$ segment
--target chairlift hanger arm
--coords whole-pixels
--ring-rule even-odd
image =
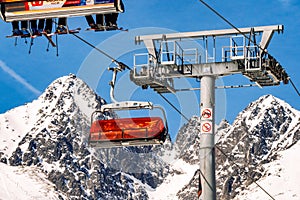
[[[122,66],[119,66],[115,67],[111,67],[107,69],[113,72],[113,74],[112,79],[110,83],[111,88],[110,93],[111,101],[114,103],[102,105],[100,111],[103,112],[113,110],[128,110],[147,109],[153,109],[153,104],[150,102],[132,101],[127,101],[119,102],[115,99],[114,94],[115,85],[117,77],[118,72],[125,70]]]

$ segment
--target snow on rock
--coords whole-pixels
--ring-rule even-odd
[[[300,135],[300,112],[294,109],[289,105],[283,101],[271,95],[266,95],[251,104],[239,114],[233,124],[229,125],[226,121],[222,122],[217,129],[217,136],[219,137],[216,148],[216,169],[217,191],[218,199],[232,199],[243,191],[247,191],[249,186],[255,181],[267,179],[268,169],[273,167],[275,162],[280,161],[280,154],[299,143]],[[181,158],[187,162],[197,163],[199,144],[197,133],[197,128],[192,125],[199,125],[198,118],[194,118],[195,122],[190,122],[181,130],[188,130],[178,134],[177,138],[185,142],[180,142],[185,146],[175,144],[182,152]],[[184,187],[178,194],[178,199],[198,199],[194,196],[197,191],[198,181],[196,172],[189,184]],[[296,170],[290,169],[300,180],[300,176]],[[289,178],[285,174],[281,174],[284,170],[278,170],[282,177]],[[290,188],[291,193],[298,191],[294,186]],[[298,182],[291,179],[291,185]],[[252,200],[257,198],[248,198]],[[281,198],[284,199],[285,195]]]
[[[0,199],[54,199],[58,197],[62,199],[166,199],[198,199],[197,195],[199,170],[199,127],[200,121],[198,117],[194,117],[181,128],[173,145],[169,138],[164,146],[132,147],[104,149],[95,150],[89,147],[87,141],[89,130],[91,112],[106,102],[98,96],[81,80],[74,75],[70,75],[58,79],[51,84],[39,98],[31,103],[16,108],[0,115],[0,163],[4,170],[0,172],[2,184],[0,188]],[[300,150],[299,144],[300,134],[300,112],[294,109],[286,103],[270,95],[266,95],[249,105],[245,110],[240,113],[232,125],[225,120],[217,127],[216,170],[217,179],[217,193],[218,199],[255,199],[261,195],[261,191],[252,182],[257,181],[274,195],[276,199],[299,199],[298,187],[300,178],[299,171],[291,162],[299,163],[296,152]],[[15,187],[20,186],[17,190],[19,194],[11,194],[10,187]],[[39,198],[39,193],[44,194],[46,190],[50,191],[45,198]],[[32,188],[26,187],[26,183],[32,179]],[[19,174],[21,166],[26,168]],[[38,184],[40,180],[46,184]],[[32,174],[34,170],[39,173]]]
[[[218,183],[217,191],[221,199],[225,199],[232,198],[248,187],[254,181],[261,179],[264,175],[266,170],[264,164],[273,162],[278,159],[278,153],[287,149],[291,146],[297,143],[300,137],[299,124],[300,126],[300,112],[294,109],[289,105],[271,95],[266,95],[256,101],[251,103],[247,108],[238,115],[231,128],[217,144],[218,149],[216,153],[217,157],[217,185]],[[223,156],[224,152],[227,156]]]
[[[0,153],[0,158],[4,161],[12,152],[18,145],[18,144],[26,134],[32,127],[32,125],[36,122],[37,118],[37,113],[40,101],[36,99],[35,103],[29,103],[23,106],[18,107],[11,110],[3,114],[0,114]]]
[[[0,169],[1,167],[0,174],[0,199],[14,200],[18,200],[22,199],[23,200],[42,199],[59,200],[59,195],[54,189],[54,185],[48,181],[43,173],[39,173],[38,169],[26,167],[24,168],[16,167],[12,167],[2,163],[0,163]]]
[[[189,183],[190,179],[192,179],[195,173],[199,167],[198,165],[191,165],[187,163],[181,159],[175,161],[172,165],[173,173],[171,173],[165,178],[163,183],[157,188],[154,190],[148,190],[149,199],[154,200],[176,199],[178,199],[177,193]],[[194,194],[195,198],[197,196],[195,192]]]
[[[81,80],[74,75],[70,75],[58,79],[53,82],[37,100],[25,106],[22,106],[2,115],[0,121],[6,123],[7,131],[1,133],[1,138],[5,140],[0,143],[0,158],[2,162],[14,166],[25,166],[38,167],[45,175],[49,181],[53,183],[56,190],[67,197],[66,199],[74,198],[87,199],[101,199],[105,198],[112,199],[139,199],[147,195],[142,188],[132,186],[132,180],[121,175],[118,170],[105,165],[105,161],[100,160],[101,151],[98,152],[88,147],[87,140],[89,132],[90,120],[91,112],[106,102],[99,97]],[[24,116],[28,118],[22,123],[18,123]],[[106,155],[115,155],[108,151]],[[22,113],[18,118],[18,112]],[[13,130],[19,130],[16,134]],[[28,113],[24,112],[29,109]]]
[[[177,135],[174,146],[175,149],[178,153],[177,157],[179,158],[177,159],[181,159],[190,164],[194,164],[199,163],[199,157],[198,159],[200,142],[199,133],[200,121],[199,117],[194,116],[189,120],[187,124],[186,124],[180,129],[178,134]]]
[[[279,153],[278,159],[262,166],[266,169],[265,176],[256,182],[267,191],[271,196],[277,200],[296,200],[300,199],[300,192],[299,188],[300,182],[300,167],[299,169],[300,158],[299,154],[300,148],[300,144],[298,141],[295,145],[288,149]],[[271,199],[268,195],[255,184],[253,183],[244,191],[235,197],[235,199],[243,199],[248,200],[257,199]]]

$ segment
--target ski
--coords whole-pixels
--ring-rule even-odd
[[[108,26],[107,28],[106,26],[106,31],[111,31],[115,30],[128,32],[128,29],[124,29],[123,27],[114,27]]]
[[[78,29],[68,30],[67,32],[63,32],[61,33],[55,32],[48,34],[45,32],[42,33],[48,40],[53,47],[56,47],[56,45],[53,41],[51,37],[55,35],[71,34],[80,33],[78,32],[82,29],[80,28],[76,28]]]
[[[86,31],[93,31],[97,32],[104,31],[114,31],[112,30],[126,31],[127,33],[128,29],[124,29],[123,27],[116,27],[108,26],[104,26],[100,28],[87,28]]]
[[[48,40],[50,44],[54,47],[56,47],[56,45],[53,41],[51,37],[51,34],[47,34],[46,32],[42,32],[42,33]]]
[[[43,34],[41,33],[33,35],[32,34],[31,38],[35,38],[43,36]]]
[[[105,31],[105,30],[104,26],[103,28],[87,28],[86,31],[95,31],[96,32]]]
[[[79,33],[81,29],[82,28],[75,28],[77,29],[68,30],[65,32],[54,32],[50,34],[48,34],[49,36],[52,35],[57,35],[72,34]]]
[[[43,35],[41,32],[40,34],[30,35],[32,34],[27,35],[29,34],[23,35],[9,35],[5,37],[7,38],[18,38],[16,37],[25,38],[34,38],[39,37]]]
[[[5,37],[8,38],[15,38],[19,37],[22,38],[29,38],[33,37],[29,34],[30,35],[25,34],[27,35],[9,35]]]

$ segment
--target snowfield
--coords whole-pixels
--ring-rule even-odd
[[[89,147],[87,143],[88,131],[90,127],[90,116],[92,111],[105,103],[104,99],[98,96],[81,80],[74,75],[70,75],[54,81],[39,98],[31,103],[13,109],[0,115],[0,200],[42,200],[71,199],[148,200],[198,200],[197,193],[199,185],[199,148],[200,142],[198,129],[200,122],[199,117],[193,117],[181,128],[174,143],[166,142],[162,147],[152,151],[147,148],[125,148],[97,150]],[[232,125],[225,121],[217,127],[217,145],[226,153],[226,157],[216,151],[216,171],[218,199],[223,200],[231,199],[240,200],[268,200],[273,198],[277,200],[300,200],[300,194],[300,142],[300,113],[285,102],[267,94],[251,104],[237,116]],[[257,182],[266,192],[253,183],[254,178]]]
[[[42,199],[55,200],[59,199],[57,194],[54,190],[53,184],[49,182],[43,174],[38,172],[38,170],[31,167],[24,167],[26,168],[18,167],[14,167],[6,165],[7,164],[0,163],[0,200],[35,200]]]
[[[184,161],[180,159],[181,160],[177,160],[173,163],[173,169],[179,172],[180,173],[171,174],[167,176],[162,184],[155,190],[148,190],[149,199],[154,200],[162,200],[173,199],[177,199],[176,195],[178,191],[182,189],[193,177],[195,172],[199,167],[198,165],[190,165]]]
[[[299,154],[300,150],[300,144],[299,142],[292,146],[291,148],[279,153],[280,159],[268,164],[264,165],[267,170],[267,175],[257,182],[257,183],[267,191],[271,196],[277,200],[300,200],[300,168],[299,166],[300,162],[300,158]],[[266,199],[271,199],[267,194],[260,189],[257,185],[253,183],[249,186],[249,190],[243,192],[234,199],[239,200],[243,200]]]

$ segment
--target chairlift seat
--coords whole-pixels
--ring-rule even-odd
[[[163,121],[160,117],[144,117],[140,118],[124,118],[120,119],[98,120],[93,122],[91,127],[90,132],[89,142],[91,146],[97,147],[122,146],[142,145],[157,144],[161,144],[165,141],[167,131]],[[108,144],[111,143],[111,145]]]

